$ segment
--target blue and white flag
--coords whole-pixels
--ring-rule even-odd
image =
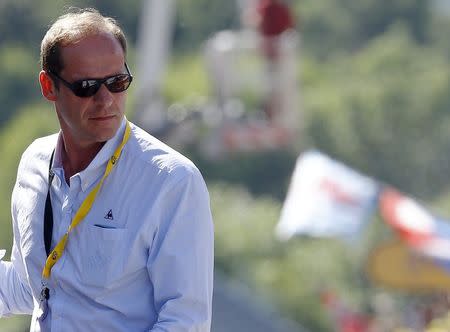
[[[360,230],[365,222],[372,214],[376,206],[376,200],[378,192],[378,186],[377,182],[336,161],[317,151],[308,151],[299,156],[291,181],[288,193],[282,208],[280,219],[276,229],[276,233],[280,239],[285,240],[296,234],[301,234],[318,237],[332,237],[336,236],[349,237],[356,235]]]

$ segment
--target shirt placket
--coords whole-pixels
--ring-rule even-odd
[[[59,218],[57,218],[54,226],[55,234],[53,238],[54,245],[56,245],[68,229],[79,205],[79,202],[82,201],[81,181],[79,175],[75,175],[70,180],[70,186],[64,181],[66,180],[58,181],[60,185],[59,190],[61,206],[59,210],[60,212]],[[51,323],[52,327],[52,331],[64,331],[64,310],[68,310],[64,306],[63,294],[59,285],[57,275],[64,272],[62,270],[65,259],[65,255],[63,255],[58,263],[53,267],[54,273],[52,280],[53,291],[51,291],[52,301],[52,319]]]

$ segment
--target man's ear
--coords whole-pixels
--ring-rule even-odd
[[[39,80],[41,88],[42,95],[48,100],[51,101],[56,101],[57,94],[56,92],[56,88],[52,79],[46,71],[42,70],[39,74]]]

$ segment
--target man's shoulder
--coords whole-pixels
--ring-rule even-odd
[[[47,159],[52,152],[55,148],[58,137],[57,133],[51,135],[35,139],[26,149],[23,154],[23,157],[32,158],[37,158],[41,159],[43,158]]]
[[[31,174],[45,174],[48,169],[48,165],[52,151],[54,150],[57,140],[58,134],[54,134],[52,135],[36,139],[30,144],[22,154],[18,169],[18,178],[27,177]]]
[[[163,172],[168,173],[192,173],[196,173],[199,171],[192,161],[182,154],[161,141],[136,125],[132,124],[133,139],[130,150],[136,162],[141,162],[146,167],[157,168]]]

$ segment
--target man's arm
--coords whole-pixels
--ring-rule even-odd
[[[158,313],[158,319],[151,332],[210,332],[212,306],[214,242],[213,225],[210,209],[209,196],[204,181],[197,169],[192,169],[188,175],[180,180],[163,195],[161,202],[161,222],[153,243],[148,262],[148,272],[154,287],[154,299],[155,307]]]
[[[33,308],[33,301],[30,289],[27,284],[23,283],[18,275],[12,262],[2,261],[0,263],[0,317],[7,317],[16,314],[32,314]]]
[[[22,256],[19,249],[19,239],[17,227],[16,228],[15,222],[13,226],[14,240],[13,246],[12,248],[11,261],[0,261],[0,317],[7,317],[13,314],[31,314],[33,310],[33,299],[30,287],[26,280],[25,268],[23,262]]]

